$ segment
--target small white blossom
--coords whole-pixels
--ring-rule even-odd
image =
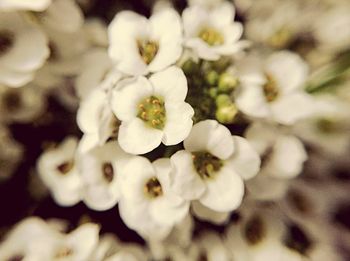
[[[42,66],[46,59],[49,55],[49,51],[47,38],[43,32],[34,24],[18,13],[8,12],[2,12],[0,18],[0,84],[2,84],[13,87],[19,87],[24,85],[33,79],[35,71]]]
[[[191,129],[193,123],[192,118],[194,110],[188,103],[184,102],[187,92],[187,83],[186,78],[182,70],[174,66],[153,75],[148,79],[142,76],[135,79],[127,79],[119,83],[113,90],[113,96],[111,102],[112,109],[117,118],[121,121],[118,137],[118,141],[120,145],[126,152],[134,154],[141,154],[146,153],[156,148],[162,143],[166,145],[172,145],[177,144],[184,140],[188,135]]]
[[[84,154],[79,157],[79,168],[84,188],[83,195],[83,201],[89,208],[100,211],[109,209],[115,206],[120,198],[119,179],[118,173],[125,163],[128,161],[129,157],[124,151],[122,151],[116,142],[109,142],[101,146],[99,146]]]
[[[179,58],[182,52],[182,30],[180,17],[174,9],[167,8],[155,13],[148,19],[136,13],[129,11],[119,12],[109,26],[108,30],[110,43],[109,50],[109,55],[116,63],[117,68],[124,73],[131,75],[144,75],[150,72],[156,72],[162,70],[175,63]]]
[[[198,199],[205,206],[213,210],[221,212],[230,211],[236,209],[241,203],[244,192],[244,184],[242,180],[251,178],[257,174],[260,166],[260,159],[258,155],[244,138],[236,136],[231,136],[230,131],[224,126],[213,120],[205,120],[194,125],[189,136],[185,139],[184,144],[185,150],[178,151],[171,157],[172,169],[171,179],[172,189],[177,193],[187,199]]]
[[[290,125],[301,119],[308,117],[314,113],[314,103],[312,97],[303,90],[303,85],[308,74],[308,65],[297,55],[288,51],[282,51],[274,53],[268,57],[266,61],[262,61],[255,59],[250,59],[243,67],[242,72],[241,88],[237,89],[235,100],[237,107],[244,113],[252,117],[268,119],[283,124]]]
[[[235,54],[243,49],[248,44],[243,41],[239,41],[243,32],[243,25],[234,21],[235,10],[233,5],[227,2],[223,2],[212,9],[205,8],[204,6],[198,5],[191,6],[184,10],[182,15],[183,19],[184,27],[185,46],[189,48],[201,58],[208,60],[217,60],[222,56]]]
[[[189,208],[189,202],[174,194],[170,189],[170,182],[169,178],[170,168],[170,163],[168,159],[159,159],[152,163],[143,157],[136,156],[125,165],[120,174],[120,187],[122,192],[122,196],[120,200],[119,207],[120,214],[123,220],[130,228],[135,230],[145,238],[163,238],[169,234],[173,226],[185,218]]]
[[[38,160],[37,165],[38,172],[45,185],[49,188],[55,200],[59,205],[66,206],[70,206],[76,204],[81,200],[82,181],[78,170],[75,153],[78,143],[75,138],[69,137],[62,142],[58,147],[44,152]]]

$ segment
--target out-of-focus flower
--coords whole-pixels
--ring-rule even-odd
[[[154,74],[148,79],[142,76],[135,79],[127,79],[118,83],[118,84],[113,90],[113,96],[111,102],[112,109],[116,116],[121,122],[118,135],[118,141],[123,150],[129,153],[136,154],[141,154],[146,153],[156,148],[162,143],[166,145],[172,145],[177,144],[184,140],[188,135],[193,124],[192,119],[194,112],[192,108],[189,104],[184,102],[187,92],[187,82],[184,73],[178,68],[174,66],[160,72]]]
[[[4,11],[15,10],[25,10],[38,11],[42,11],[44,10],[51,4],[52,0],[30,0],[26,1],[20,0],[2,0],[0,3],[0,10],[6,10]]]
[[[9,12],[2,12],[0,16],[0,83],[12,87],[19,87],[24,85],[33,79],[36,70],[41,67],[49,55],[48,40],[44,33],[34,24],[19,13]]]
[[[38,160],[37,165],[38,172],[41,178],[52,194],[55,200],[59,205],[66,206],[70,206],[80,202],[82,195],[82,181],[80,177],[76,160],[76,150],[78,142],[75,138],[69,137],[64,140],[57,148],[51,149],[43,153]]]
[[[30,83],[22,88],[10,88],[0,85],[0,113],[1,115],[0,122],[9,123],[17,122],[20,123],[25,123],[32,122],[40,116],[44,111],[46,107],[46,98],[44,94],[40,88],[32,83]]]
[[[19,163],[22,158],[23,153],[23,149],[21,145],[14,140],[11,136],[9,130],[3,126],[0,125],[0,178],[0,182],[9,178],[14,172]]]
[[[110,45],[109,48],[109,54],[115,63],[118,69],[124,73],[131,75],[143,75],[160,71],[175,63],[179,58],[182,52],[182,30],[180,17],[174,9],[164,9],[153,14],[150,20],[131,11],[125,11],[118,13],[110,25],[108,29]]]
[[[190,48],[193,52],[201,58],[207,60],[217,60],[222,56],[231,55],[240,51],[247,46],[247,42],[243,41],[239,41],[243,32],[243,26],[239,23],[234,21],[235,10],[233,4],[224,1],[222,4],[216,6],[211,10],[199,5],[196,5],[186,8],[183,13],[184,33],[185,40],[184,43],[186,47]]]
[[[168,159],[159,159],[152,163],[145,158],[138,156],[130,160],[121,171],[120,176],[120,187],[122,192],[122,196],[120,200],[119,207],[120,214],[123,220],[130,228],[135,230],[145,238],[163,238],[168,235],[172,227],[177,223],[184,219],[189,210],[189,202],[176,195],[171,191],[169,178],[170,170],[170,163]]]
[[[120,197],[120,190],[119,186],[120,180],[118,174],[123,166],[128,161],[129,157],[124,151],[122,151],[116,142],[109,142],[101,146],[96,147],[90,151],[79,156],[79,168],[84,188],[83,193],[83,201],[89,208],[100,211],[112,208],[116,205]]]
[[[237,91],[235,99],[237,107],[244,113],[253,117],[268,119],[283,124],[289,125],[294,123],[298,120],[308,117],[316,111],[312,97],[303,90],[303,85],[308,74],[308,66],[299,56],[291,52],[284,51],[274,53],[268,57],[266,61],[252,59],[248,60],[247,64],[242,64],[241,75],[242,79],[241,86]]]
[[[248,189],[253,196],[262,199],[271,199],[283,196],[287,187],[287,180],[295,177],[300,174],[307,156],[305,149],[301,141],[292,134],[286,133],[276,127],[275,126],[261,123],[253,123],[248,129],[245,135],[247,139],[259,153],[262,158],[262,163],[261,170],[258,175],[247,183]]]
[[[257,174],[260,166],[260,159],[258,155],[244,138],[236,136],[231,136],[230,131],[224,126],[213,120],[205,120],[194,125],[189,135],[184,141],[185,150],[177,151],[171,158],[172,168],[172,172],[170,176],[172,189],[181,196],[187,199],[198,199],[205,206],[213,210],[223,212],[236,209],[241,203],[244,192],[244,184],[242,180],[251,178]]]

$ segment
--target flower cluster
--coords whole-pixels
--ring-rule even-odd
[[[152,3],[149,17],[116,5],[114,16],[104,20],[93,12],[99,1],[81,0],[1,0],[0,9],[0,182],[7,180],[23,158],[35,161],[35,168],[31,166],[28,185],[31,197],[39,201],[50,196],[60,207],[72,207],[79,204],[94,212],[102,213],[113,209],[128,228],[136,232],[146,243],[147,247],[124,244],[111,235],[99,235],[100,225],[82,222],[72,232],[63,221],[46,221],[29,216],[10,231],[0,247],[0,260],[63,260],[86,261],[155,260],[305,260],[342,260],[331,240],[338,231],[329,225],[332,211],[324,206],[344,199],[348,185],[339,186],[329,175],[334,166],[349,167],[344,157],[350,150],[350,103],[349,86],[350,6],[347,1],[260,0],[256,1],[191,0],[183,10],[177,10],[171,1],[162,0]],[[28,143],[30,147],[37,140],[43,141],[39,149],[27,151],[10,136],[13,129],[15,138],[21,137],[16,130],[27,127],[36,135],[36,130],[45,129],[45,137]],[[212,231],[196,232],[206,221],[223,228],[223,236]],[[350,242],[348,232],[343,242]],[[345,32],[338,37],[336,30]]]

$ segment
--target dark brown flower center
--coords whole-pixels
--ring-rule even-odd
[[[192,154],[193,164],[199,176],[203,179],[207,179],[211,178],[220,170],[223,165],[223,162],[217,157],[216,157],[210,153],[205,151],[199,151],[197,152],[192,152]]]
[[[0,57],[8,52],[12,47],[14,43],[14,35],[12,32],[5,30],[1,31],[0,32]]]
[[[69,171],[70,172],[74,166],[74,162],[73,160],[71,161],[67,161],[63,163],[58,166],[57,165],[57,169],[62,175],[66,175]]]
[[[162,195],[163,193],[162,187],[159,181],[156,177],[151,177],[146,183],[144,187],[144,191],[147,196],[151,198],[155,198]]]
[[[259,216],[252,216],[247,222],[244,227],[244,235],[249,245],[255,245],[259,243],[264,237],[266,232],[265,229],[264,223],[261,217]]]
[[[112,164],[109,162],[105,162],[107,163],[103,163],[102,168],[103,175],[105,179],[108,183],[112,182],[114,178],[114,170]]]

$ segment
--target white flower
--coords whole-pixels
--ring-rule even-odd
[[[141,154],[149,152],[159,146],[161,142],[166,145],[171,145],[178,144],[186,138],[190,131],[193,123],[192,118],[194,111],[190,105],[184,102],[187,92],[187,82],[184,73],[178,68],[174,66],[153,75],[148,79],[142,76],[135,79],[121,81],[113,91],[113,96],[111,102],[112,109],[118,119],[122,122],[119,129],[118,140],[119,144],[126,152],[134,154]]]
[[[25,1],[21,0],[2,0],[0,3],[0,10],[4,10],[8,11],[9,10],[25,10],[38,11],[42,11],[46,9],[50,4],[53,0],[29,0]]]
[[[121,171],[120,176],[120,186],[122,193],[119,205],[119,211],[123,220],[130,228],[135,230],[145,238],[163,238],[168,235],[172,227],[177,223],[184,219],[189,210],[189,202],[184,200],[176,195],[170,190],[169,183],[170,163],[168,159],[159,159],[151,163],[145,158],[140,156],[136,156],[127,163]]]
[[[44,26],[47,30],[67,32],[68,33],[78,31],[82,26],[84,22],[84,16],[82,11],[79,6],[75,1],[67,0],[54,0],[50,6],[43,12],[38,13],[34,13],[42,26]]]
[[[79,157],[79,169],[81,174],[81,178],[84,185],[83,198],[84,203],[90,208],[98,211],[110,209],[116,205],[120,197],[119,182],[119,172],[122,167],[127,161],[129,157],[125,152],[121,150],[116,142],[109,142],[101,146],[99,146],[84,154]]]
[[[329,153],[338,156],[345,155],[350,146],[350,108],[349,104],[331,95],[321,95],[315,96],[317,112],[310,118],[297,122],[293,127],[297,135],[307,142],[323,152]]]
[[[19,14],[10,12],[2,12],[0,18],[0,84],[16,87],[22,86],[33,79],[35,71],[42,66],[44,62],[49,55],[49,50],[46,36],[32,23]]]
[[[200,220],[207,221],[214,224],[218,225],[222,225],[228,222],[230,217],[231,212],[218,212],[206,207],[203,205],[198,201],[193,201],[191,204],[191,209],[193,213],[194,216]]]
[[[41,89],[36,86],[32,83],[30,83],[22,88],[10,88],[0,85],[0,111],[1,117],[0,122],[7,123],[17,122],[21,123],[25,123],[32,122],[44,113],[46,106],[46,98],[43,93]]]
[[[215,211],[224,212],[236,209],[241,203],[244,192],[244,184],[242,180],[251,178],[257,174],[260,164],[260,159],[258,155],[244,138],[237,136],[231,136],[230,131],[224,126],[213,120],[205,120],[194,125],[189,136],[185,139],[184,144],[185,150],[178,151],[171,158],[172,168],[171,179],[172,189],[181,196],[187,199],[198,199],[205,206]]]
[[[183,15],[185,42],[184,41],[185,46],[191,49],[201,58],[208,60],[218,60],[221,56],[230,55],[242,50],[247,43],[239,40],[243,32],[243,25],[234,21],[235,10],[233,4],[224,1],[223,3],[210,10],[198,5],[191,6],[184,10]]]
[[[259,153],[263,159],[261,170],[258,175],[247,183],[248,190],[250,191],[252,196],[262,199],[270,199],[282,197],[286,191],[288,179],[294,178],[302,172],[303,165],[307,158],[307,154],[302,143],[298,138],[271,125],[259,123],[253,123],[247,130],[245,135],[247,139]]]
[[[6,179],[7,179],[13,174],[17,167],[20,161],[23,154],[23,149],[21,145],[12,138],[10,133],[6,127],[0,125],[0,141],[1,139],[0,148],[0,182]]]
[[[42,154],[38,160],[37,165],[38,172],[41,178],[52,194],[55,200],[59,205],[66,206],[70,206],[78,203],[81,199],[81,191],[82,183],[77,166],[75,156],[77,144],[77,139],[70,137],[64,140],[58,147],[47,151]]]
[[[244,113],[252,117],[263,118],[275,121],[282,124],[294,124],[297,120],[311,116],[314,112],[314,103],[312,98],[302,89],[308,74],[308,65],[297,55],[287,51],[281,51],[274,53],[268,57],[266,61],[250,59],[248,64],[244,64],[244,68],[241,73],[241,87],[237,90],[235,102],[238,108]]]
[[[108,30],[110,43],[109,52],[110,57],[116,62],[119,70],[127,74],[134,75],[144,75],[150,72],[156,72],[162,70],[175,63],[182,53],[182,30],[180,18],[176,11],[172,9],[165,9],[153,14],[149,20],[146,18],[130,11],[119,12],[109,26]]]
[[[199,250],[199,259],[203,256],[205,260],[212,261],[230,261],[231,259],[231,255],[230,253],[224,244],[223,240],[218,236],[220,235],[213,232],[205,232],[200,235],[200,236],[198,240]]]

